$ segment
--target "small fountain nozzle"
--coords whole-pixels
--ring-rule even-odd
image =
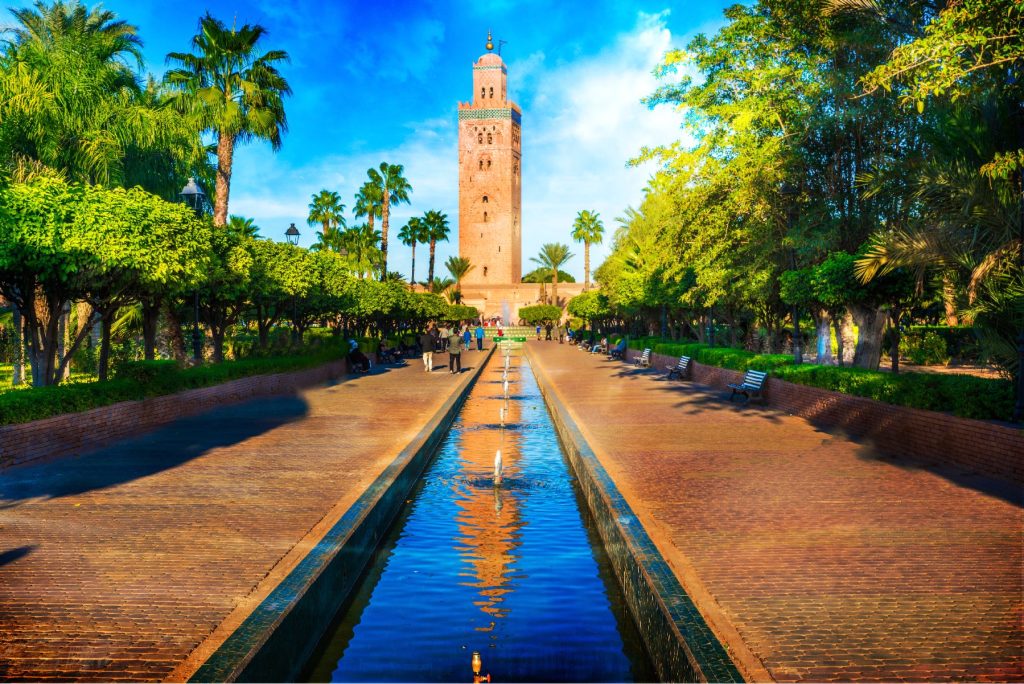
[[[501,484],[502,478],[503,467],[501,450],[499,448],[496,452],[494,464],[494,481],[495,485]]]

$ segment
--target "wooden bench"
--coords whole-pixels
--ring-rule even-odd
[[[646,347],[643,351],[641,356],[634,359],[634,366],[646,368],[650,367],[650,361],[651,349]]]
[[[688,372],[691,358],[685,355],[680,357],[679,362],[673,367],[667,368],[668,372],[667,379],[671,380],[677,374],[681,380]]]
[[[741,394],[745,396],[748,402],[752,397],[763,398],[762,394],[763,386],[766,381],[768,373],[754,370],[747,370],[740,384],[735,384],[731,383],[726,385],[733,390],[729,400],[732,401],[736,394]]]

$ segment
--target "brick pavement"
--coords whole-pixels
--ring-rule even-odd
[[[880,454],[866,446],[815,428],[802,419],[769,409],[728,404],[719,391],[705,391],[691,383],[663,380],[661,371],[640,371],[557,344],[529,342],[531,362],[550,383],[680,579],[748,677],[784,681],[1023,680],[1024,672],[1022,618],[1024,530],[1020,490],[1006,483],[958,471],[928,468]]]
[[[390,370],[291,395],[250,401],[178,421],[157,431],[87,455],[13,467],[0,473],[0,680],[144,680],[185,679],[269,591],[423,427],[455,389],[469,381],[470,372],[457,379],[440,370],[426,377],[418,360],[406,368]],[[463,362],[470,367],[482,354],[468,353]]]

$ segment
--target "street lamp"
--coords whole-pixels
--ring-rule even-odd
[[[203,215],[206,203],[206,195],[196,181],[194,177],[190,177],[186,185],[179,194],[185,204],[192,208],[198,217]],[[201,340],[199,326],[199,302],[198,289],[195,289],[193,294],[194,320],[192,339],[194,361],[198,363],[201,359]]]
[[[285,232],[286,241],[293,246],[297,245],[300,236],[300,232],[292,222],[289,227]],[[293,344],[298,343],[297,310],[297,305],[296,296],[293,294],[292,300],[293,316],[292,315],[293,323],[292,338]]]
[[[300,235],[300,231],[296,227],[293,222],[285,232],[286,239],[289,244],[293,245],[297,245],[299,240]]]
[[[791,232],[796,221],[797,213],[796,202],[800,193],[799,188],[787,183],[782,186],[780,193],[786,202],[787,220],[787,232]],[[802,364],[801,336],[799,324],[799,311],[795,301],[792,305],[791,314],[793,321],[793,344],[794,364]],[[797,267],[795,247],[790,247],[790,255],[791,269],[795,271]]]

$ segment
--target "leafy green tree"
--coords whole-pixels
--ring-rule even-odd
[[[412,187],[403,175],[404,170],[402,165],[381,162],[379,169],[370,168],[367,172],[371,184],[376,187],[379,192],[381,200],[381,247],[382,279],[387,273],[387,262],[390,210],[392,206],[410,202],[409,195],[412,191]]]
[[[429,245],[428,279],[427,278],[428,287],[432,287],[435,280],[434,273],[436,243],[440,241],[447,241],[449,236],[450,229],[447,215],[437,210],[429,210],[425,214],[422,220],[426,229],[427,241]]]
[[[558,280],[558,273],[562,266],[573,256],[569,250],[569,246],[559,243],[545,243],[542,247],[540,252],[537,257],[532,257],[531,260],[539,264],[541,268],[548,270],[552,275],[552,281],[553,299],[556,304],[559,302],[557,290]]]
[[[572,298],[567,305],[567,310],[572,316],[582,319],[592,326],[610,318],[612,314],[608,297],[598,290],[591,290],[582,293]]]
[[[318,233],[319,241],[325,245],[333,245],[337,243],[336,233],[346,228],[344,216],[345,205],[341,201],[339,193],[324,189],[313,196],[313,200],[309,206],[309,214],[306,222],[311,226],[320,225],[323,229]]]
[[[297,246],[268,240],[253,240],[250,245],[251,262],[248,274],[247,298],[251,305],[249,318],[257,324],[259,348],[264,349],[268,346],[270,329],[282,318],[292,318],[296,331],[300,328],[296,324],[298,303],[310,297],[316,284],[317,273],[314,259],[309,251]]]
[[[593,212],[589,210],[581,210],[574,221],[572,237],[575,241],[584,243],[585,249],[584,259],[585,263],[585,269],[584,290],[590,290],[590,246],[601,242],[604,230],[604,226],[597,212]]]
[[[558,305],[538,305],[523,307],[519,310],[519,317],[526,325],[532,325],[554,323],[558,322],[561,318],[562,314],[562,308]]]
[[[253,140],[267,140],[275,151],[280,149],[288,125],[283,100],[292,93],[290,86],[278,69],[280,64],[288,61],[288,53],[279,49],[261,53],[260,42],[267,32],[262,26],[245,24],[240,28],[228,26],[208,13],[200,20],[199,31],[192,40],[193,53],[174,52],[167,56],[168,64],[175,66],[164,75],[165,82],[177,93],[177,109],[189,118],[199,130],[214,136],[217,161],[214,223],[220,226],[226,225],[235,145]]]

